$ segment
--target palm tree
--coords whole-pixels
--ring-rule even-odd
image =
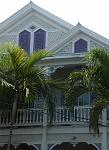
[[[8,150],[10,150],[11,140],[13,125],[15,121],[16,112],[18,107],[19,103],[24,102],[30,102],[37,99],[39,96],[43,96],[48,107],[52,118],[53,114],[53,113],[51,109],[53,105],[53,103],[50,98],[51,94],[50,92],[54,88],[58,87],[58,83],[46,79],[44,75],[44,69],[38,66],[38,62],[43,58],[48,57],[52,55],[49,51],[45,50],[42,50],[35,52],[30,56],[21,48],[18,47],[18,46],[7,44],[9,45],[2,46],[2,48],[0,48],[0,88],[2,92],[0,92],[0,102],[4,101],[5,98],[6,102],[6,103],[11,104],[9,107],[12,111],[10,127],[10,134],[8,146]]]
[[[78,97],[83,94],[89,92],[95,95],[94,103],[90,112],[90,117],[89,126],[91,130],[92,128],[95,132],[99,133],[99,117],[105,107],[109,105],[109,51],[108,51],[105,49],[101,49],[95,48],[97,49],[92,49],[86,56],[87,63],[86,66],[79,71],[77,72],[73,72],[71,73],[66,81],[66,89],[65,93],[66,97],[66,102],[67,106],[72,107],[74,106],[76,102]]]

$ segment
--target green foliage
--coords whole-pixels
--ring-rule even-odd
[[[54,104],[53,97],[52,89],[55,84],[51,81],[48,82],[44,75],[44,69],[38,66],[38,62],[42,59],[53,55],[50,52],[46,50],[41,50],[33,53],[31,56],[27,54],[25,50],[15,45],[7,44],[9,45],[5,45],[0,48],[0,105],[2,109],[11,109],[11,118],[10,133],[8,145],[8,149],[10,149],[11,139],[11,135],[13,127],[13,123],[15,123],[16,114],[19,107],[20,107],[21,109],[22,103],[24,107],[24,102],[28,102],[29,103],[33,101],[34,100],[38,99],[38,97],[43,96],[44,99],[47,105],[49,113],[50,113],[50,122],[52,121],[54,108],[53,105]],[[58,85],[54,86],[57,87],[57,86]]]
[[[65,96],[65,100],[66,100],[65,102],[66,104],[69,108],[74,107],[74,106],[76,102],[78,97],[83,94],[87,92],[87,87],[85,85],[87,84],[83,82],[84,75],[84,71],[79,71],[81,72],[74,72],[70,74],[68,79],[66,81]]]
[[[45,77],[44,72],[45,70],[37,64],[44,58],[49,57],[53,55],[52,53],[46,50],[42,50],[34,52],[31,56],[23,49],[18,47],[18,46],[10,44],[5,44],[7,45],[2,45],[0,48],[0,108],[7,109],[7,108],[12,109],[12,107],[17,95],[17,108],[21,108],[25,107],[25,103],[30,103],[39,98],[40,96],[44,98],[50,114],[50,123],[52,120],[53,116],[53,112],[55,108],[54,101],[54,97],[53,92],[54,94],[55,89],[60,89],[63,85],[65,83],[58,81],[54,81]]]
[[[0,84],[2,87],[2,92],[0,92],[0,97],[3,97],[1,98],[0,99],[1,101],[5,98],[4,95],[7,96],[8,101],[7,103],[9,103],[9,101],[13,99],[14,96],[16,90],[19,98],[20,103],[22,100],[31,101],[41,94],[43,94],[43,91],[45,91],[45,88],[43,82],[44,79],[43,70],[37,66],[36,65],[41,59],[48,56],[48,57],[52,55],[50,52],[42,50],[40,52],[36,52],[31,56],[30,56],[22,49],[15,45],[8,44],[3,46],[2,46],[0,50]],[[12,97],[9,95],[14,95]],[[3,51],[4,48],[4,53]],[[7,88],[7,92],[6,90]],[[4,89],[4,93],[3,91]],[[9,94],[6,94],[7,93]]]
[[[89,92],[94,93],[96,96],[95,102],[92,107],[90,114],[90,121],[89,126],[91,130],[92,128],[95,132],[99,133],[99,117],[105,107],[109,105],[109,53],[108,51],[104,49],[100,49],[96,48],[97,49],[92,49],[86,56],[87,63],[85,68],[78,72],[71,73],[69,77],[66,81],[66,104],[71,107],[71,106],[73,107],[78,97],[84,93]]]

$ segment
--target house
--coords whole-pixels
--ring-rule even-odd
[[[75,26],[72,25],[57,17],[45,10],[35,5],[32,1],[16,13],[4,21],[0,25],[0,44],[5,42],[9,42],[16,43],[26,50],[30,54],[35,50],[42,48],[47,49],[54,52],[56,56],[43,59],[40,64],[48,68],[47,74],[52,76],[54,79],[57,78],[65,79],[72,70],[76,70],[81,68],[85,64],[84,57],[85,53],[89,51],[93,48],[109,48],[109,40],[83,26],[79,23]],[[96,150],[108,150],[109,144],[109,131],[108,127],[104,126],[100,126],[100,133],[99,137],[92,134],[90,134],[88,124],[89,117],[89,113],[91,106],[91,98],[90,93],[86,93],[79,98],[77,104],[74,109],[73,115],[68,109],[64,107],[63,100],[63,93],[57,92],[56,106],[56,111],[53,120],[52,126],[50,127],[47,122],[47,110],[40,107],[41,101],[37,104],[34,103],[34,106],[27,109],[22,110],[18,110],[17,115],[16,121],[16,125],[13,131],[12,142],[16,147],[22,143],[25,143],[34,147],[35,150],[58,150],[59,146],[64,147],[75,149],[81,150],[85,149]],[[0,145],[3,146],[8,141],[9,127],[9,118],[10,112],[0,111]],[[102,121],[107,124],[109,120],[107,118],[107,112],[103,111]]]

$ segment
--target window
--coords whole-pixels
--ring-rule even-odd
[[[90,93],[84,93],[86,94],[81,94],[83,95],[79,96],[78,100],[78,104],[77,105],[79,106],[90,105]]]
[[[33,50],[44,49],[45,47],[46,33],[44,30],[40,29],[38,31],[34,32],[34,46]]]
[[[26,50],[29,54],[31,54],[29,53],[39,49],[44,49],[45,48],[46,38],[46,32],[44,30],[40,29],[38,30],[33,32],[33,30],[30,32],[26,30],[22,31],[19,35],[19,46]]]
[[[87,52],[87,41],[84,40],[84,39],[80,39],[74,43],[74,53],[76,53]]]
[[[29,53],[30,51],[30,32],[25,30],[23,31],[19,34],[19,46],[24,49]]]
[[[89,93],[82,94],[82,95],[78,97],[77,104],[79,106],[88,106],[92,104],[93,104],[97,97],[94,93],[93,93],[87,92]]]

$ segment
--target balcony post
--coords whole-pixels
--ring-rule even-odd
[[[43,122],[42,135],[42,147],[41,145],[42,149],[43,150],[47,150],[47,110],[46,105],[43,111]]]
[[[107,127],[107,113],[106,108],[105,108],[102,113],[102,120],[103,124],[102,131],[102,150],[108,150],[108,140]]]

